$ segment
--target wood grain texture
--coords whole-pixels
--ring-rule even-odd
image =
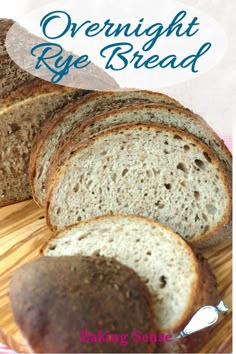
[[[8,345],[13,349],[21,353],[26,353],[30,352],[15,323],[10,307],[8,293],[9,280],[15,269],[31,260],[36,259],[39,255],[39,250],[44,243],[48,240],[51,235],[51,231],[47,228],[43,214],[43,210],[38,208],[34,202],[31,200],[5,207],[0,209],[0,341]],[[232,250],[231,245],[223,245],[207,249],[202,252],[209,262],[211,267],[215,274],[217,279],[219,289],[225,302],[228,306],[229,310],[227,314],[221,316],[221,322],[213,329],[212,334],[208,342],[203,344],[201,353],[228,353],[232,352]]]

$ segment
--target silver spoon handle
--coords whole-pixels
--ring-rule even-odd
[[[215,307],[211,306],[204,306],[199,309],[192,318],[185,328],[181,331],[177,337],[177,339],[188,336],[189,335],[211,326],[217,322],[219,318],[219,313],[227,312],[228,308],[226,304],[222,301]]]

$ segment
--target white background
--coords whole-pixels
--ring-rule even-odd
[[[183,4],[190,5],[200,9],[212,16],[223,26],[227,34],[230,44],[227,52],[219,64],[215,66],[212,70],[193,80],[162,89],[161,91],[174,97],[195,112],[201,115],[220,135],[232,135],[232,126],[233,118],[236,113],[236,74],[235,53],[236,55],[235,45],[236,41],[234,35],[234,18],[236,11],[236,0],[181,0]],[[50,0],[44,0],[43,2],[39,0],[0,0],[0,17],[6,17],[16,19],[25,13],[45,3],[50,2]],[[157,1],[157,12],[158,10],[158,0]]]

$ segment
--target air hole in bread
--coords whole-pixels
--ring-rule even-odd
[[[190,149],[189,145],[184,145],[184,151],[186,152],[190,150]]]
[[[160,288],[165,288],[165,287],[167,284],[167,277],[163,276],[161,276],[160,279]]]
[[[174,136],[175,141],[176,140],[183,140],[182,137],[176,134]]]
[[[156,176],[160,174],[160,171],[155,169],[156,168],[152,168],[154,175]]]
[[[203,213],[202,216],[205,221],[208,221],[208,219],[207,215]]]
[[[56,245],[49,245],[49,250],[55,250],[56,249]]]
[[[180,186],[186,187],[186,183],[184,181],[180,183],[182,185]]]
[[[202,160],[198,159],[197,160],[196,158],[195,163],[200,169],[205,170],[206,169],[205,166],[204,162]]]
[[[181,164],[180,162],[177,166],[177,170],[178,169],[184,172],[185,173],[189,172],[188,171],[188,170],[185,164],[181,162]]]
[[[171,190],[171,184],[164,184],[164,185],[167,190]]]
[[[115,242],[114,241],[114,239],[109,239],[109,243]]]
[[[165,148],[164,153],[166,155],[170,154],[169,153]]]
[[[78,216],[77,219],[78,222],[82,220],[82,217]]]
[[[200,192],[198,191],[194,191],[194,196],[196,200],[199,200],[200,196]]]
[[[10,130],[9,128],[8,132],[9,134],[14,133],[20,130],[21,128],[18,124],[14,123],[13,123],[9,125]]]
[[[123,177],[128,173],[128,169],[124,169],[122,173],[122,177]]]
[[[136,239],[136,243],[140,242],[140,239]]]
[[[168,141],[165,141],[164,143],[165,145],[169,145]]]
[[[101,156],[105,156],[107,153],[107,151],[102,151],[101,154]]]
[[[147,197],[148,195],[148,193],[146,193],[145,192],[144,197]]]
[[[40,178],[43,172],[43,167],[41,166],[39,170],[38,178]],[[35,175],[34,176],[35,178]]]
[[[217,210],[217,209],[213,204],[210,204],[206,205],[207,212],[212,215],[216,214]]]
[[[114,173],[111,178],[112,178],[112,181],[115,182],[116,182],[117,177],[118,176]]]
[[[200,218],[198,214],[196,214],[195,218],[195,222],[198,222],[196,221],[200,220]]]
[[[204,229],[204,232],[206,232],[210,230],[210,226],[208,225],[206,225]]]
[[[203,154],[206,159],[209,163],[213,163],[212,162],[211,158],[207,152],[204,152]]]
[[[153,255],[152,254],[151,251],[148,251],[146,254],[149,256]]]
[[[61,211],[61,208],[58,208],[56,214],[59,215]]]
[[[76,184],[73,189],[74,192],[77,193],[79,189],[79,185],[77,184]]]

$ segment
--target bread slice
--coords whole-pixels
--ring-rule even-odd
[[[139,105],[121,109],[93,117],[83,124],[79,129],[69,131],[67,135],[64,139],[67,142],[57,150],[52,157],[48,171],[46,181],[46,190],[53,182],[53,178],[58,167],[62,165],[79,145],[95,135],[106,129],[122,124],[137,122],[138,123],[156,123],[178,128],[191,134],[198,138],[216,153],[217,156],[222,163],[223,168],[229,177],[230,182],[232,178],[232,156],[222,140],[207,123],[194,114],[186,110],[175,107],[171,107],[164,105],[149,104],[147,105]]]
[[[1,126],[0,133],[0,178],[1,182],[0,187],[0,206],[2,206],[29,198],[31,194],[28,171],[31,145],[33,139],[43,121],[50,118],[53,113],[64,106],[73,99],[79,99],[89,91],[77,90],[63,87],[45,82],[39,79],[25,83],[9,93],[5,93],[0,100],[1,109],[0,110],[0,122]]]
[[[139,91],[130,90],[126,91],[115,91],[94,93],[78,104],[76,102],[69,112],[67,109],[51,122],[45,124],[40,133],[37,135],[33,144],[30,162],[30,176],[32,192],[35,202],[41,206],[44,206],[46,194],[45,184],[48,168],[51,162],[51,155],[57,150],[59,146],[63,145],[66,139],[66,133],[72,129],[73,130],[81,126],[81,124],[90,118],[101,113],[105,113],[117,108],[130,106],[136,104],[149,103],[166,104],[170,105],[181,106],[177,101],[169,97],[159,93],[147,91]]]
[[[47,221],[50,228],[59,230],[78,221],[105,214],[133,214],[147,216],[169,226],[187,240],[201,247],[226,240],[231,238],[231,194],[228,180],[215,154],[204,144],[199,140],[191,135],[178,129],[156,124],[130,124],[106,130],[78,147],[57,171],[53,182],[48,190],[46,210]]]
[[[11,280],[10,285],[10,297],[14,315],[17,323],[35,353],[146,353],[154,352],[155,343],[132,342],[132,333],[136,328],[142,333],[155,333],[153,301],[145,285],[134,271],[115,260],[103,257],[91,257],[75,256],[73,257],[43,257],[18,269]],[[97,335],[99,330],[108,338],[108,333],[119,336],[119,340],[105,343],[99,342],[86,342],[86,333]],[[121,334],[126,334],[122,342]]]
[[[211,304],[216,305],[218,298],[215,279],[202,257],[198,259],[190,246],[170,229],[151,220],[141,217],[129,215],[114,215],[95,218],[70,227],[54,236],[43,249],[43,255],[53,257],[79,255],[88,256],[97,255],[114,258],[121,263],[136,271],[139,276],[146,284],[154,300],[155,306],[155,314],[157,333],[167,333],[178,334],[184,327],[199,307],[205,304]]]

